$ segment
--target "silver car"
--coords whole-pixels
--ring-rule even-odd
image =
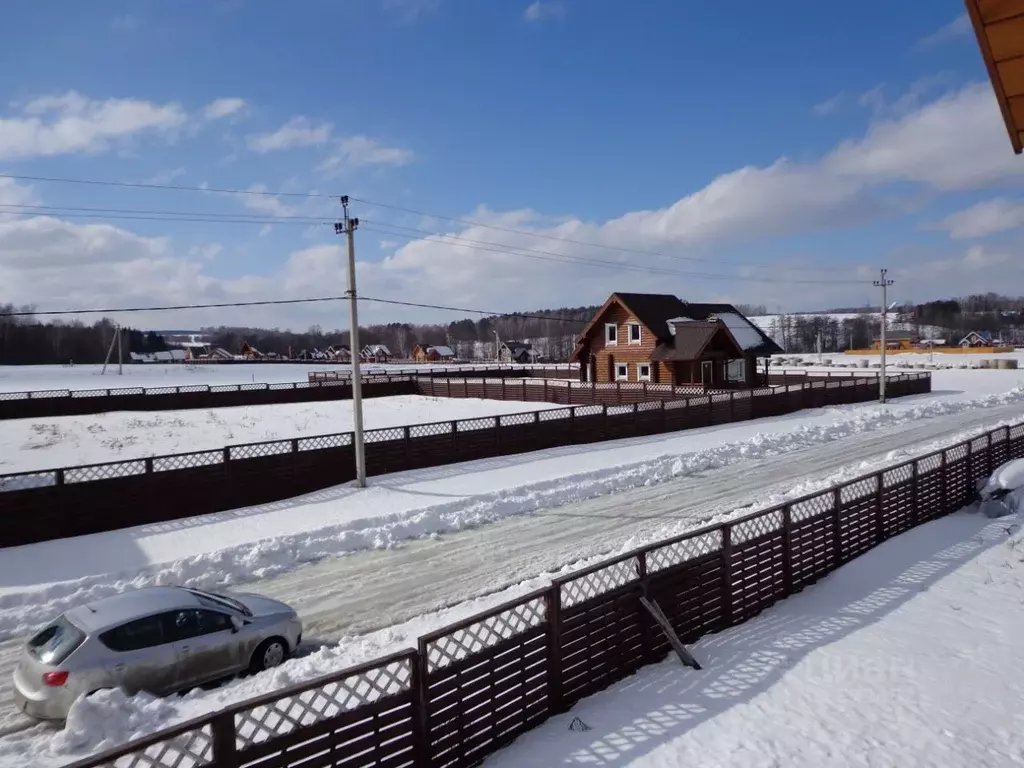
[[[182,587],[157,587],[135,590],[81,605],[62,614],[28,641],[14,675],[14,699],[21,712],[42,720],[64,720],[76,698],[104,689],[120,688],[130,694],[143,691],[161,695],[188,689],[248,671],[260,671],[279,665],[301,642],[302,625],[293,609],[277,601],[251,594],[228,596]]]

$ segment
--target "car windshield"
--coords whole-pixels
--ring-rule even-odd
[[[63,662],[85,639],[85,634],[65,618],[61,616],[30,639],[27,646],[29,653],[43,663],[50,665],[57,665]]]
[[[212,603],[214,607],[228,607],[246,616],[252,617],[252,612],[241,602],[232,598],[222,595],[207,592],[192,588],[186,588],[186,591],[207,603]]]

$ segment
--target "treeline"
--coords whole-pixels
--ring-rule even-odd
[[[896,307],[890,312],[888,328],[893,331],[909,331],[922,340],[942,341],[947,345],[956,345],[971,331],[988,332],[1010,344],[1024,344],[1024,299],[1004,297],[994,293]],[[879,310],[832,310],[836,314],[861,313],[841,320],[830,314],[810,315],[774,315],[767,321],[764,330],[789,353],[835,352],[871,347],[882,330]]]
[[[0,306],[0,365],[30,365],[81,363],[100,363],[104,361],[115,337],[116,326],[107,318],[89,325],[81,322],[42,322],[30,316],[11,316],[11,313],[28,312],[32,309],[8,304]],[[129,352],[158,352],[169,348],[163,339],[155,333],[126,328],[122,340],[122,353],[127,360]]]
[[[495,359],[498,341],[529,341],[544,358],[553,361],[566,361],[573,351],[576,337],[598,308],[592,306],[555,309],[455,321],[447,324],[388,323],[360,327],[360,345],[383,344],[399,359],[410,359],[414,345],[448,345],[460,359]],[[295,357],[303,350],[325,349],[329,346],[351,346],[348,330],[325,331],[317,324],[303,332],[243,327],[217,327],[201,329],[212,345],[237,354],[244,341],[261,352]]]

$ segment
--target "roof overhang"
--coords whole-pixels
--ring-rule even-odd
[[[965,0],[966,5],[999,106],[1002,113],[1014,152],[1020,155],[1024,149],[1024,0]]]

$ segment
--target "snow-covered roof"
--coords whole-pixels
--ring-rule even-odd
[[[439,356],[446,357],[454,357],[455,355],[454,351],[450,347],[446,346],[434,346],[430,348],[437,352]]]
[[[739,314],[730,312],[724,312],[711,316],[710,320],[720,319],[729,329],[739,346],[745,350],[760,346],[764,341],[760,333],[751,322]]]
[[[391,356],[391,353],[387,346],[380,344],[375,344],[371,345],[367,345],[364,349],[364,353],[369,352],[370,354]]]

